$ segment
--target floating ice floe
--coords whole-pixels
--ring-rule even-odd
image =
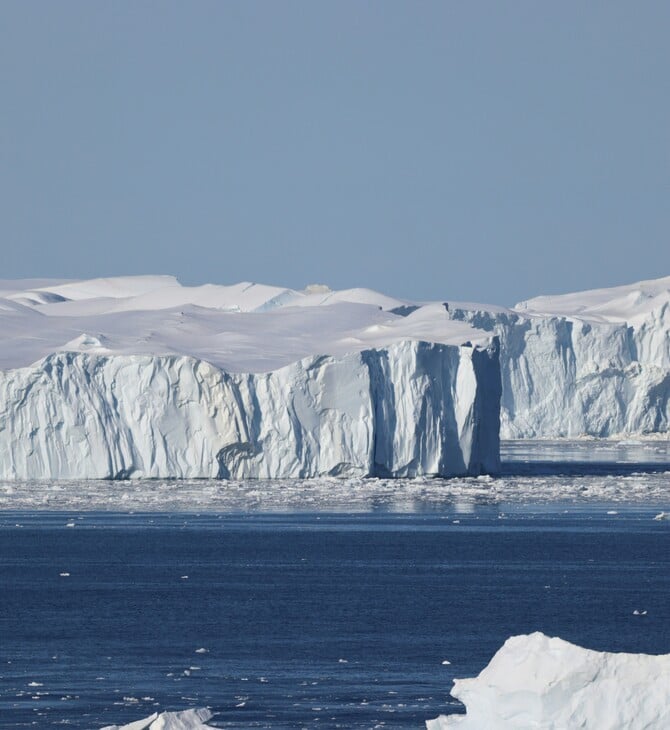
[[[154,713],[147,718],[119,726],[119,725],[107,726],[101,730],[216,730],[204,723],[214,716],[208,709],[202,708],[176,712]]]
[[[550,638],[539,632],[509,638],[484,670],[475,678],[455,680],[451,694],[466,705],[467,715],[442,716],[426,722],[427,730],[447,730],[453,727],[462,730],[527,730],[531,728],[550,730],[585,728],[589,730],[667,730],[670,726],[670,655],[654,655],[600,652],[585,649],[558,638]]]

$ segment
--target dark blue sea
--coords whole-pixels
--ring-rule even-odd
[[[526,499],[522,503],[455,500],[417,505],[411,514],[381,507],[349,513],[309,511],[221,513],[6,511],[0,513],[0,728],[96,728],[140,719],[156,710],[208,706],[217,714],[212,726],[241,728],[421,728],[426,719],[463,709],[448,695],[452,678],[477,675],[508,636],[538,630],[598,650],[656,653],[670,653],[670,521],[654,518],[668,503],[536,502]]]
[[[210,705],[221,727],[288,727],[397,728],[420,727],[423,720],[454,708],[448,693],[452,677],[476,675],[508,636],[538,630],[596,649],[653,653],[670,652],[670,529],[645,509],[625,509],[609,516],[605,510],[523,511],[500,518],[497,508],[482,508],[470,514],[242,515],[218,516],[90,514],[75,516],[76,529],[60,514],[5,514],[0,531],[0,715],[3,728],[67,726],[86,729],[136,719],[154,710]]]

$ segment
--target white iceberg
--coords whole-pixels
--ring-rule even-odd
[[[412,305],[363,289],[335,292],[316,286],[301,292],[245,283],[232,286],[183,287],[172,277],[123,277],[81,282],[0,283],[0,479],[121,478],[302,478],[322,475],[400,477],[477,474],[495,471],[499,464],[499,417],[500,377],[497,338],[450,319],[443,304]]]
[[[670,431],[670,277],[624,286],[557,296],[538,297],[521,303],[510,309],[477,304],[448,302],[450,317],[499,336],[501,345],[502,398],[501,403],[501,438],[570,437],[589,435],[600,437]]]
[[[465,715],[442,716],[426,722],[427,730],[447,730],[451,728],[462,730],[509,730],[586,728],[590,730],[665,730],[670,727],[670,655],[654,655],[600,652],[585,649],[558,638],[550,638],[539,632],[509,638],[477,678],[455,680],[451,694],[465,704],[467,711]]]
[[[144,719],[120,726],[116,725],[107,726],[101,730],[216,730],[211,726],[204,724],[214,716],[208,709],[202,708],[177,712],[154,713],[150,716]]]
[[[143,276],[79,281],[0,281],[0,479],[108,478],[298,478],[329,475],[395,477],[472,475],[497,470],[499,438],[542,438],[667,433],[670,428],[670,277],[616,288],[527,300],[510,309],[481,304],[406,302],[365,289],[338,291],[315,285],[301,291],[247,283],[185,287],[171,276]]]

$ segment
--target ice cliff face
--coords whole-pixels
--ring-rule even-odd
[[[530,728],[597,728],[601,730],[663,730],[670,727],[670,655],[651,655],[596,652],[539,633],[509,638],[477,678],[455,680],[451,694],[466,705],[467,715],[443,716],[426,722],[427,730],[447,730],[452,727],[464,730],[526,730]]]
[[[184,293],[181,286],[152,277],[144,288],[135,279],[55,284],[37,291],[10,293],[0,314],[5,340],[5,369],[0,372],[0,477],[8,479],[166,477],[183,478],[216,477],[233,479],[355,475],[397,476],[477,474],[498,468],[500,379],[497,341],[465,325],[450,321],[442,305],[427,305],[399,314],[380,308],[399,304],[386,298],[379,305],[371,292],[349,294],[364,303],[313,293],[216,287]]]
[[[32,366],[0,373],[0,472],[3,478],[34,478],[219,477],[236,479],[346,475],[413,476],[427,474],[465,474],[496,470],[498,449],[497,418],[497,351],[494,345],[486,349],[406,341],[386,347],[337,357],[313,356],[268,373],[228,373],[203,361],[184,356],[106,356],[69,353],[53,354]]]
[[[670,425],[670,282],[669,278],[624,287],[553,297],[542,297],[519,304],[512,310],[468,304],[448,304],[450,315],[454,320],[469,323],[478,328],[498,335],[500,339],[502,388],[501,413],[501,437],[508,438],[555,437],[587,434],[600,437],[624,433],[668,432]]]
[[[361,289],[334,292],[320,285],[300,291],[244,283],[231,286],[183,287],[172,277],[125,277],[90,281],[0,281],[0,478],[185,477],[259,478],[306,477],[326,474],[396,476],[472,474],[495,471],[498,465],[498,425],[503,438],[545,437],[667,432],[670,424],[670,278],[610,289],[529,300],[509,309],[474,304],[411,303]]]

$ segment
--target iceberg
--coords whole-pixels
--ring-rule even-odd
[[[208,709],[201,708],[175,712],[155,713],[144,719],[120,726],[116,725],[107,726],[101,730],[216,730],[211,726],[204,724],[214,716]]]
[[[667,432],[670,428],[670,277],[630,285],[557,296],[542,296],[519,303],[511,309],[468,303],[447,303],[452,320],[464,322],[500,337],[502,387],[501,412],[501,437],[506,439],[592,436],[596,437]]]
[[[484,304],[404,301],[362,288],[337,291],[315,284],[301,291],[250,283],[186,287],[170,276],[136,276],[82,281],[48,280],[0,281],[0,479],[173,478],[275,479],[323,476],[376,477],[455,476],[497,472],[499,465],[499,438],[565,438],[667,433],[670,428],[670,277],[613,288],[526,300],[509,309]]]
[[[395,477],[471,475],[495,472],[499,465],[499,406],[501,390],[498,337],[450,319],[442,302],[414,305],[363,289],[334,292],[317,285],[301,291],[244,283],[231,286],[182,287],[173,277],[148,276],[61,282],[0,282],[0,479],[219,478],[227,479],[302,478],[325,475]]]
[[[477,678],[455,680],[451,694],[466,705],[467,715],[442,716],[426,722],[426,730],[447,730],[451,728],[462,730],[526,730],[530,728],[556,729],[563,728],[597,728],[601,730],[663,730],[670,727],[670,655],[653,655],[599,652],[585,649],[558,638],[550,638],[539,632],[509,638]]]

